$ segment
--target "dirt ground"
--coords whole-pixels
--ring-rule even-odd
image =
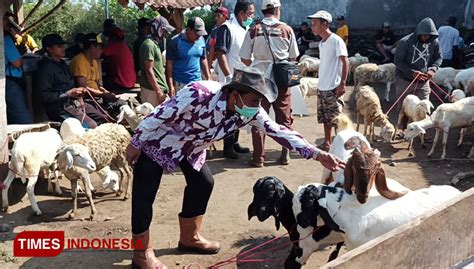
[[[177,215],[180,211],[183,191],[185,182],[181,172],[163,176],[161,188],[154,205],[154,217],[151,227],[156,255],[171,268],[182,268],[187,265],[195,263],[191,268],[199,268],[197,264],[208,266],[222,260],[229,258],[271,238],[285,233],[284,228],[276,231],[272,218],[261,224],[255,217],[250,222],[247,218],[247,207],[252,199],[252,187],[256,180],[264,176],[276,176],[284,181],[293,192],[299,185],[320,180],[321,166],[316,162],[300,158],[296,153],[292,153],[292,160],[289,166],[279,166],[276,161],[280,153],[280,148],[272,139],[267,139],[266,147],[267,151],[265,168],[251,168],[246,164],[251,155],[243,155],[236,161],[222,159],[222,142],[216,143],[218,150],[215,158],[208,162],[214,174],[215,185],[206,216],[202,233],[221,242],[222,248],[220,254],[208,256],[181,254],[176,250],[179,233]],[[69,182],[64,178],[60,183],[64,192],[63,197],[47,194],[45,180],[40,180],[36,187],[36,195],[39,206],[43,212],[43,216],[33,216],[29,201],[25,193],[25,186],[17,179],[10,190],[10,200],[12,205],[8,213],[0,213],[0,223],[8,224],[12,230],[6,233],[0,233],[0,268],[130,268],[131,258],[131,251],[87,251],[65,250],[59,256],[52,258],[12,258],[12,240],[16,233],[25,230],[64,230],[67,238],[127,238],[131,236],[130,227],[130,200],[122,201],[109,191],[97,191],[95,202],[99,213],[95,220],[88,221],[90,210],[85,195],[79,195],[79,210],[76,221],[67,220],[68,213],[72,207]],[[415,156],[409,157],[406,142],[396,142],[388,144],[376,141],[373,146],[381,150],[386,176],[392,178],[413,189],[423,188],[431,184],[449,184],[451,178],[458,172],[473,170],[473,161],[461,159],[470,150],[473,134],[466,135],[465,144],[456,149],[458,130],[450,132],[447,157],[460,160],[437,161],[441,153],[439,149],[435,152],[435,159],[426,159],[428,149],[424,149],[415,141]],[[294,129],[300,132],[311,142],[321,143],[322,126],[316,123],[316,97],[309,97],[305,101],[311,113],[309,117],[295,117]],[[313,254],[304,268],[317,268],[325,263],[332,248],[328,248]],[[225,268],[283,268],[280,263],[269,263],[229,265]],[[286,258],[289,248],[280,251],[268,253],[259,258],[280,260]],[[245,132],[241,132],[242,145],[251,146],[250,135]],[[474,180],[462,182],[462,190],[474,186]],[[349,113],[353,110],[347,103],[345,110]],[[392,112],[391,121],[396,123],[396,115]],[[378,85],[377,89],[381,96],[383,85]],[[93,183],[98,187],[101,183],[95,178]],[[279,244],[288,242],[288,238],[284,237]],[[384,103],[384,112],[390,106]]]

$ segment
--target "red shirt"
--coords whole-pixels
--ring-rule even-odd
[[[103,49],[103,54],[109,62],[109,67],[107,71],[111,74],[106,74],[106,75],[113,78],[113,82],[125,88],[133,88],[135,84],[136,80],[136,74],[134,69],[134,65],[133,56],[128,46],[122,41],[120,42],[109,42],[108,46]]]

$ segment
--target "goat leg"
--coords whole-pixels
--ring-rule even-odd
[[[28,181],[26,189],[32,208],[36,215],[41,215],[42,213],[38,206],[35,198],[34,191],[35,186],[38,179],[38,176],[35,176],[28,178]]]
[[[458,142],[457,147],[460,147],[462,144],[465,133],[467,128],[461,128],[460,133],[460,134]]]
[[[71,191],[73,206],[72,212],[69,214],[69,218],[72,219],[76,218],[75,217],[75,214],[77,210],[77,200],[78,184],[78,180],[76,179],[72,179],[71,182]]]
[[[329,262],[337,258],[340,250],[344,243],[345,242],[340,242],[336,244],[336,248],[335,249],[330,255],[328,261]]]
[[[438,130],[437,128],[436,131],[432,146],[430,151],[427,156],[430,157],[431,157],[431,156],[434,152],[435,147],[439,138],[440,132],[439,128]]]
[[[127,177],[126,190],[124,197],[124,200],[128,199],[131,193],[131,188],[132,186],[131,181],[133,177],[132,175],[132,171],[131,167],[127,164],[125,164],[125,168],[124,168],[126,172]],[[125,178],[122,178],[122,182],[124,179]]]
[[[4,185],[2,191],[2,210],[5,212],[7,212],[9,207],[8,194],[8,192],[9,188],[15,177],[15,173],[10,170],[9,170],[6,178],[3,183]]]
[[[442,142],[443,150],[441,157],[441,159],[445,159],[446,155],[447,140],[448,138],[449,128],[444,130],[443,138]]]
[[[86,193],[86,196],[90,204],[91,210],[90,220],[92,221],[94,219],[96,212],[96,210],[92,196],[92,194],[91,190],[89,186],[91,185],[89,176],[88,175],[81,178],[84,184]]]

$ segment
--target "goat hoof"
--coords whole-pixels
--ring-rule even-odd
[[[75,213],[70,213],[69,215],[69,219],[73,220],[74,218],[75,220]]]
[[[409,152],[408,157],[413,157],[414,156],[413,152]]]
[[[93,214],[91,215],[90,216],[89,221],[93,221],[95,217],[95,215]]]
[[[35,215],[38,216],[42,215],[42,213],[39,209],[38,211],[35,211]]]
[[[3,207],[2,208],[3,213],[4,212],[8,212],[9,207],[7,206]]]
[[[127,195],[125,195],[123,198],[124,202],[125,201],[130,197]]]

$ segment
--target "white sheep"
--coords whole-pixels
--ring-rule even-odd
[[[448,89],[448,93],[451,93],[454,88],[455,90],[456,86],[455,79],[457,74],[461,71],[457,70],[451,67],[445,67],[443,68],[439,68],[436,72],[433,78],[433,80],[435,83]]]
[[[389,102],[389,95],[391,86],[395,81],[395,72],[396,68],[393,63],[378,65],[370,63],[366,63],[359,66],[355,69],[354,74],[354,90],[356,94],[360,87],[369,83],[376,83],[381,82],[386,83],[386,88],[384,96],[384,100]]]
[[[372,87],[366,85],[360,88],[356,95],[356,110],[357,124],[356,131],[360,130],[359,129],[360,117],[363,116],[365,121],[364,122],[364,136],[367,136],[367,128],[369,128],[369,141],[373,142],[374,130],[374,126],[376,125],[382,128],[381,129],[380,136],[386,141],[390,141],[395,131],[394,127],[389,121],[387,115],[384,114],[381,108],[380,100],[375,92]]]
[[[317,95],[318,83],[319,79],[318,78],[308,77],[303,77],[300,79],[300,83],[299,87],[302,94],[303,98],[306,98],[308,96],[315,96]]]
[[[428,154],[429,158],[433,153],[441,132],[443,130],[443,152],[440,159],[446,158],[446,148],[449,131],[450,128],[462,128],[459,141],[458,146],[462,143],[462,141],[466,127],[471,127],[474,123],[474,97],[468,97],[453,103],[446,103],[439,106],[432,114],[429,118],[418,122],[414,122],[409,124],[405,133],[405,139],[408,140],[418,135],[426,133],[426,129],[434,127],[436,128],[436,132],[432,147]]]
[[[144,103],[139,105],[133,109],[128,105],[123,105],[120,107],[120,111],[121,111],[117,118],[117,123],[121,122],[125,119],[129,125],[131,130],[135,130],[139,124],[144,118],[147,115],[152,111],[153,111],[154,107],[149,103]]]
[[[51,128],[41,132],[24,133],[16,140],[11,151],[11,160],[9,163],[9,171],[4,183],[5,187],[2,191],[3,205],[3,210],[7,211],[9,206],[8,199],[8,188],[17,174],[25,184],[28,181],[26,189],[33,210],[37,215],[41,215],[42,213],[37,204],[34,192],[35,185],[38,179],[39,172],[43,169],[48,177],[48,191],[52,192],[51,179],[51,175],[49,172],[50,167],[55,161],[56,153],[60,146],[62,141],[60,136],[57,130]],[[55,192],[59,194],[62,193],[56,177],[55,182]]]
[[[63,121],[60,128],[60,134],[63,140],[67,140],[83,136],[86,132],[80,121],[76,118],[70,117]],[[102,182],[103,187],[104,189],[108,188],[116,192],[118,191],[120,182],[119,181],[119,177],[117,173],[111,170],[109,166],[107,166],[97,172],[97,173]],[[94,191],[94,188],[92,184],[89,185],[91,191]],[[146,107],[144,108],[140,107],[140,111],[147,111]],[[83,192],[83,191],[79,184],[78,189],[79,192]],[[56,163],[54,167],[56,169]],[[58,178],[57,174],[55,178]]]
[[[466,97],[466,95],[463,90],[458,89],[456,89],[452,91],[450,95],[449,101],[453,103],[457,101]]]
[[[458,88],[463,89],[467,94],[466,90],[468,85],[469,80],[474,77],[474,67],[472,67],[467,69],[461,70],[456,75],[454,83],[456,88]]]
[[[397,227],[413,220],[420,216],[424,213],[461,194],[461,192],[455,188],[450,186],[434,186],[409,192],[403,196],[395,200],[389,200],[381,196],[371,197],[366,204],[360,205],[354,195],[349,195],[341,188],[332,187],[316,183],[299,187],[293,198],[293,210],[296,216],[295,208],[301,207],[302,201],[307,208],[312,208],[317,219],[318,225],[327,225],[331,228],[332,232],[343,232],[344,241],[349,251]],[[322,236],[328,231],[318,230],[314,232],[313,237]],[[298,229],[299,234],[307,234],[307,231]],[[308,257],[312,253],[302,255]],[[310,198],[305,200],[303,196]]]
[[[121,192],[125,192],[124,198],[127,199],[130,193],[131,169],[125,158],[125,151],[130,141],[130,135],[123,125],[111,123],[105,123],[87,132],[81,137],[69,141],[59,149],[57,157],[59,166],[64,175],[74,184],[81,178],[84,182],[90,181],[89,176],[89,172],[74,165],[70,166],[66,166],[67,162],[63,161],[69,156],[75,159],[76,155],[68,153],[73,152],[81,152],[81,156],[89,156],[94,162],[96,166],[96,171],[100,170],[106,166],[110,166],[115,169],[120,171],[122,178],[119,191],[116,193],[120,196]],[[125,177],[127,177],[127,181],[126,187],[124,187]],[[91,217],[96,213],[94,207]],[[85,193],[89,188],[87,185]],[[72,216],[75,216],[73,211]]]
[[[302,76],[307,76],[308,73],[317,73],[319,70],[320,61],[318,58],[309,56],[307,55],[303,55],[300,59],[298,65],[300,72]]]
[[[349,77],[351,77],[354,75],[355,69],[359,66],[363,64],[369,63],[369,61],[368,57],[363,56],[362,57],[360,53],[357,53],[353,56],[348,58],[349,62],[349,68],[350,66],[349,73]]]
[[[428,117],[431,113],[431,109],[435,109],[433,105],[429,100],[420,100],[416,95],[410,94],[405,97],[403,101],[402,106],[399,112],[398,119],[396,127],[399,127],[402,121],[405,117],[408,119],[408,123],[422,120]],[[420,135],[422,145],[424,146],[424,134]],[[413,138],[410,142],[409,149],[411,148],[413,142]],[[394,132],[393,138],[394,140],[396,132]]]
[[[465,94],[470,96],[474,96],[474,78],[471,78],[468,82],[464,92]]]

